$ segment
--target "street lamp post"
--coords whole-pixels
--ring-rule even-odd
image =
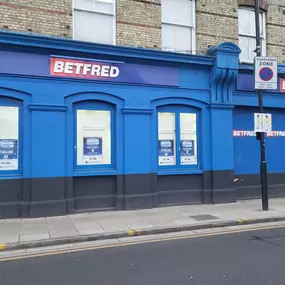
[[[260,153],[261,157],[260,168],[261,183],[262,197],[262,210],[267,211],[268,211],[269,207],[268,202],[268,191],[267,172],[267,168],[265,152],[265,139],[264,132],[259,132],[258,134],[257,132],[257,137],[260,141]],[[259,17],[260,9],[259,0],[255,0],[255,15],[256,37],[256,53],[257,57],[261,56],[261,48],[260,27]],[[258,95],[259,111],[260,113],[264,113],[263,106],[263,98],[262,89],[258,89]]]

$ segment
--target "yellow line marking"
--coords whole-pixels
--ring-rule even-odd
[[[0,244],[0,250],[5,250],[6,248],[6,244]]]
[[[270,226],[254,228],[241,229],[237,230],[225,231],[210,233],[198,234],[179,236],[175,237],[155,238],[147,240],[143,240],[123,243],[116,243],[105,245],[98,245],[83,247],[75,249],[69,248],[71,249],[49,251],[42,253],[29,254],[21,256],[2,258],[0,256],[0,262],[32,258],[49,256],[53,255],[57,255],[69,253],[73,253],[87,251],[117,247],[122,247],[142,244],[149,243],[153,243],[167,241],[187,239],[190,239],[202,237],[216,236],[220,235],[233,234],[254,231],[260,231],[264,230],[281,228],[285,228],[285,225],[277,225],[275,226]],[[208,228],[204,231],[209,230]],[[217,230],[220,228],[216,228]],[[184,233],[180,232],[182,234]]]
[[[133,236],[134,234],[135,233],[131,230],[128,230],[128,234],[129,236]]]

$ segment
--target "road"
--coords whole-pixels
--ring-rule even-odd
[[[285,228],[281,228],[199,237],[138,244],[61,254],[0,262],[0,285],[16,285],[20,284],[31,285],[168,285],[260,285],[275,284],[282,285],[285,281]]]

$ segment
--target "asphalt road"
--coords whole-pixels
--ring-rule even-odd
[[[275,284],[280,285],[285,284],[285,227],[267,230],[246,232],[159,242],[127,246],[101,249],[90,251],[38,257],[34,258],[0,262],[0,285],[9,285],[110,285],[187,285],[260,285]]]

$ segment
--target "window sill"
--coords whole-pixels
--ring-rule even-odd
[[[22,178],[23,176],[23,174],[21,173],[10,173],[7,171],[0,171],[0,179],[2,178],[6,179],[4,178]]]
[[[191,169],[168,169],[166,170],[158,170],[157,173],[158,176],[165,175],[177,175],[194,174],[201,174],[205,171],[201,170]]]
[[[73,171],[73,175],[74,177],[87,176],[104,176],[113,175],[117,175],[117,171],[114,169],[81,169],[83,170],[78,169]]]

